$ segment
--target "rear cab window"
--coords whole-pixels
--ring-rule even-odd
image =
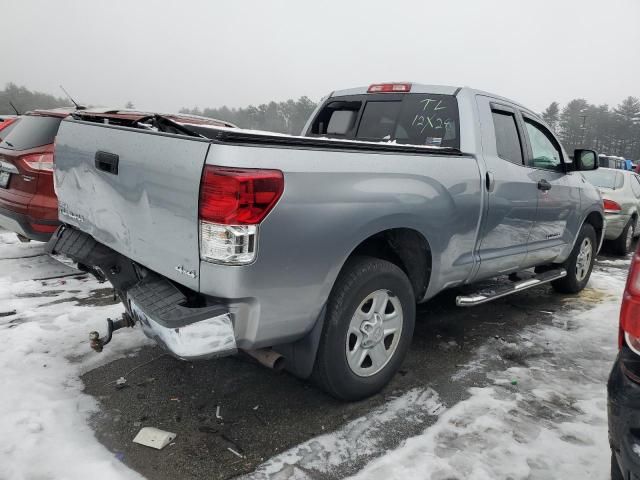
[[[510,112],[496,110],[492,110],[492,114],[494,126],[496,143],[496,149],[499,157],[512,163],[519,165],[523,165],[523,155],[521,139],[518,131],[516,118],[514,113]]]
[[[17,119],[8,125],[4,127],[0,130],[0,141],[9,134],[9,132],[15,128],[18,123],[19,123],[20,119]],[[0,126],[2,125],[1,123]]]
[[[4,148],[14,150],[25,150],[53,143],[59,127],[62,118],[58,117],[53,117],[30,115],[25,115],[15,123],[15,127],[9,126],[10,130],[6,135],[0,135],[0,148]]]
[[[384,94],[366,94],[332,98],[327,101],[312,123],[310,135],[314,136],[378,142],[394,142],[399,144],[416,145],[460,149],[459,126],[459,111],[456,97],[451,95],[419,93]]]

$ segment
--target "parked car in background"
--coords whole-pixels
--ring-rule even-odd
[[[58,226],[57,211],[57,201],[54,193],[52,176],[53,166],[53,142],[61,120],[71,112],[70,108],[49,110],[34,111],[21,116],[6,135],[0,135],[0,226],[19,234],[20,238],[46,241]]]
[[[635,172],[606,168],[600,168],[593,171],[581,172],[587,180],[598,188],[603,198],[606,218],[605,240],[609,242],[617,255],[625,255],[629,253],[632,246],[633,239],[639,235],[638,220],[640,213],[640,177]]]
[[[611,480],[635,480],[640,478],[640,310],[640,246],[633,256],[620,310],[618,340],[619,351],[608,380],[608,418],[609,442],[611,449]]]
[[[599,167],[610,168],[615,169],[626,170],[626,163],[624,158],[616,156],[599,154]]]
[[[76,109],[70,108],[47,110],[36,110],[21,116],[20,120],[10,125],[6,136],[0,129],[0,226],[17,233],[23,241],[33,240],[47,241],[58,226],[58,204],[53,185],[53,156],[54,142],[61,120]],[[88,118],[98,114],[104,124],[129,126],[153,117],[154,113],[112,109],[86,109],[82,111]],[[186,125],[193,130],[214,126],[233,127],[230,123],[204,117],[178,114],[165,116],[180,125]]]
[[[0,115],[0,139],[7,135],[10,130],[11,130],[10,126],[15,124],[19,117],[14,115]]]
[[[106,276],[127,310],[119,321],[110,321],[106,338],[92,332],[92,347],[100,352],[114,329],[138,323],[146,334],[177,357],[192,360],[232,354],[241,349],[273,366],[280,364],[301,378],[313,377],[328,393],[345,400],[361,399],[380,390],[396,374],[411,343],[417,303],[426,301],[445,289],[520,271],[500,288],[458,296],[457,305],[471,307],[548,282],[558,291],[575,293],[586,287],[603,235],[604,212],[599,192],[579,174],[598,167],[595,151],[576,150],[572,162],[551,130],[534,112],[508,99],[467,88],[389,82],[334,92],[317,107],[301,137],[216,127],[195,134],[157,119],[152,129],[104,126],[102,119],[77,112],[62,122],[56,144],[56,185],[62,225],[47,245],[47,251],[62,253]]]
[[[631,171],[635,171],[636,169],[636,164],[630,159],[626,159],[624,160],[625,164],[625,169]]]

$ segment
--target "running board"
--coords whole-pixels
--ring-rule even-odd
[[[556,269],[541,273],[532,278],[520,281],[491,290],[482,290],[474,294],[465,296],[458,296],[456,299],[457,306],[464,307],[469,307],[478,305],[528,289],[537,286],[565,277],[567,273],[565,269]]]

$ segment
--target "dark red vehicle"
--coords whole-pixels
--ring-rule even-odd
[[[94,109],[78,111],[70,108],[57,109],[32,111],[20,117],[7,127],[9,131],[4,135],[0,132],[0,227],[17,233],[23,241],[33,240],[47,241],[58,226],[58,204],[53,185],[53,160],[54,142],[61,120],[73,112],[83,115],[81,119],[126,126],[155,117],[153,113],[111,109]],[[188,115],[163,115],[162,117],[181,125],[194,129],[212,127],[235,127],[227,122],[201,117]]]
[[[11,129],[7,128],[18,119],[18,115],[0,115],[0,132],[4,131],[5,136],[6,134]],[[3,134],[0,134],[0,138],[2,138]]]

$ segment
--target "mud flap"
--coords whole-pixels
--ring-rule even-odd
[[[322,309],[314,326],[303,338],[291,343],[274,346],[272,349],[281,354],[286,360],[284,369],[294,375],[300,378],[305,379],[311,376],[315,362],[326,315],[326,304]]]

